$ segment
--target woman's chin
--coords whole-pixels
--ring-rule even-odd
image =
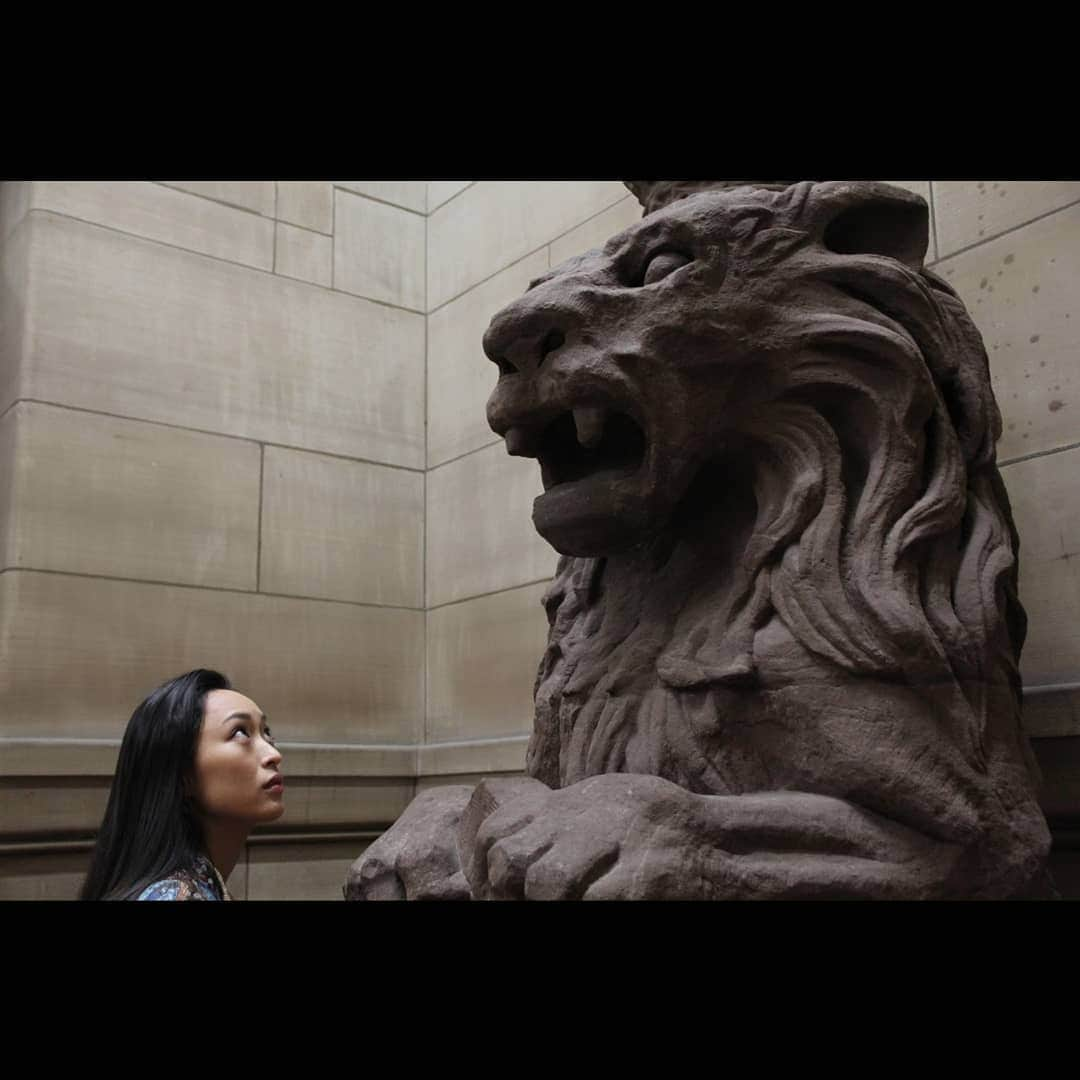
[[[264,809],[259,819],[259,824],[276,820],[282,816],[285,810],[283,799],[280,795],[272,798],[269,803]]]

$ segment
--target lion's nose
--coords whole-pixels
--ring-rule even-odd
[[[487,417],[490,428],[505,440],[507,452],[514,456],[536,457],[540,428],[547,418],[537,395],[535,382],[516,375],[510,378],[501,379],[488,399],[487,408]]]
[[[551,418],[552,406],[543,404],[540,383],[526,374],[512,373],[507,377],[500,378],[487,401],[487,416],[489,425],[493,431],[504,439],[507,451],[511,456],[537,457],[541,433]]]
[[[536,457],[539,440],[536,432],[525,427],[510,427],[505,433],[504,438],[507,453],[512,456]]]
[[[496,315],[483,338],[483,347],[486,354],[503,372],[535,370],[541,366],[549,355],[563,346],[566,340],[566,330],[553,312],[541,309],[529,311],[511,310]]]

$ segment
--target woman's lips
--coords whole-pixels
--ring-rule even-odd
[[[284,778],[280,775],[273,778],[265,784],[263,786],[264,790],[267,790],[271,792],[278,792],[283,791],[284,785]]]

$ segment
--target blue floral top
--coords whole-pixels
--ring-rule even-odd
[[[200,855],[190,869],[177,870],[169,877],[153,883],[144,889],[136,898],[137,900],[204,901],[232,900],[220,875],[209,859]]]

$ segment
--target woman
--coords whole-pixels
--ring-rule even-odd
[[[236,865],[252,827],[279,818],[284,811],[281,760],[262,712],[252,700],[232,690],[228,678],[214,671],[199,669],[177,677],[157,689],[135,709],[124,733],[112,788],[81,899],[216,900],[231,899],[223,883]]]

